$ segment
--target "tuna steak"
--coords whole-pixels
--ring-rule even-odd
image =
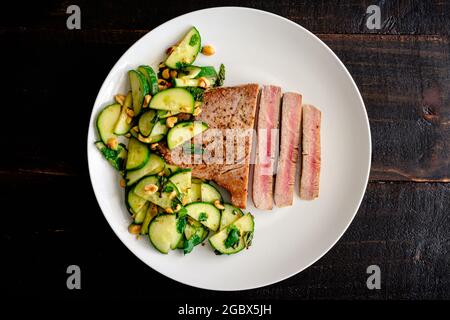
[[[280,149],[275,186],[274,198],[275,204],[279,207],[283,207],[292,205],[293,201],[294,188],[297,163],[298,161],[300,137],[302,96],[297,93],[290,92],[283,95],[281,111],[281,130]]]
[[[278,135],[279,117],[281,94],[281,88],[276,86],[264,86],[261,92],[260,104],[258,113],[257,134],[256,156],[254,168],[252,197],[255,207],[264,210],[271,210],[273,207],[273,190],[275,159],[278,152]]]
[[[259,84],[248,84],[240,86],[215,88],[205,92],[201,114],[194,119],[207,123],[210,128],[201,135],[200,147],[204,150],[203,155],[193,155],[186,161],[182,154],[184,152],[182,146],[169,150],[163,143],[158,146],[159,151],[168,163],[185,168],[192,168],[192,176],[203,179],[212,180],[230,192],[232,205],[245,209],[247,200],[250,157],[252,146],[253,130],[259,91]],[[192,141],[196,147],[197,144],[195,136]],[[233,134],[241,136],[239,141]]]
[[[321,149],[320,140],[321,118],[321,111],[311,105],[303,105],[302,124],[302,167],[300,187],[300,198],[306,200],[313,200],[319,196],[320,171],[321,165]]]

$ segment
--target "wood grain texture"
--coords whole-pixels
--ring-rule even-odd
[[[361,207],[353,223],[338,244],[320,260],[302,273],[280,283],[260,289],[233,293],[213,292],[191,288],[170,280],[149,268],[135,257],[120,241],[106,224],[89,185],[88,177],[84,175],[79,177],[67,177],[59,176],[11,178],[0,185],[0,202],[16,202],[26,223],[20,223],[15,213],[6,214],[0,227],[2,236],[3,260],[15,263],[2,263],[0,274],[3,290],[12,294],[36,294],[57,297],[134,297],[180,301],[188,297],[195,301],[213,301],[219,299],[297,299],[327,299],[348,298],[373,299],[450,298],[450,217],[447,212],[450,205],[450,185],[438,183],[370,183]],[[80,265],[83,273],[82,291],[78,292],[68,291],[65,286],[66,276],[65,270],[70,263]],[[382,273],[382,289],[371,291],[366,288],[366,268],[373,264],[379,265]],[[159,296],[155,296],[149,287],[157,287]],[[130,277],[140,280],[138,287]],[[26,193],[28,201],[20,201]]]
[[[215,0],[202,1],[198,0],[172,1],[161,2],[137,0],[119,0],[113,2],[80,0],[75,3],[82,9],[82,29],[113,30],[150,30],[163,23],[175,17],[192,11],[210,7],[225,6],[242,6],[260,9],[280,15],[300,24],[315,33],[328,33],[351,34],[360,33],[448,35],[450,31],[450,5],[447,1],[433,0],[405,0],[377,1],[365,0],[361,1],[347,0],[340,1],[322,0],[314,1],[282,0],[274,1],[252,0],[235,0],[231,1]],[[4,27],[14,27],[49,28],[58,30],[65,29],[65,23],[68,16],[66,12],[67,7],[74,3],[70,1],[53,0],[44,2],[30,1],[26,7],[23,2],[8,2],[3,9],[4,15],[0,23]],[[381,30],[369,30],[366,26],[368,5],[378,5],[381,10]]]
[[[365,102],[371,126],[373,153],[371,180],[430,181],[450,182],[450,46],[448,37],[348,35],[319,35],[322,39],[333,49],[342,60],[356,81]]]

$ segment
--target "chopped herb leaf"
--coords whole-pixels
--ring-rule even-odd
[[[179,216],[177,217],[182,218],[186,217],[187,213],[187,211],[185,207],[183,207],[179,210],[178,215]]]
[[[189,64],[184,62],[177,62],[176,65],[176,69],[183,69],[189,66]]]
[[[199,215],[198,221],[200,222],[205,221],[206,221],[208,217],[207,213],[203,212],[202,211]]]
[[[224,244],[226,248],[231,248],[229,247],[235,248],[238,244],[240,239],[240,235],[241,235],[239,230],[236,226],[232,225],[228,228],[228,232],[229,231],[227,238],[224,243]]]
[[[166,185],[164,188],[163,192],[169,193],[173,191],[174,189],[175,188],[171,185]]]
[[[122,151],[123,147],[122,143],[116,150],[111,149],[107,147],[102,144],[102,146],[96,145],[98,149],[103,155],[108,162],[116,169],[121,171],[124,167],[124,159],[118,156]]]
[[[106,147],[105,147],[100,150],[104,156],[107,160],[115,160],[115,159],[118,155],[120,151],[118,149],[116,150],[111,149]]]
[[[177,230],[181,235],[184,231],[186,226],[187,221],[187,217],[182,217],[177,220]]]
[[[224,84],[225,76],[225,68],[224,64],[221,64],[219,70],[217,79],[215,83],[215,86],[222,86]]]
[[[166,178],[168,177],[163,176],[159,176],[159,185],[165,185],[168,179]]]
[[[122,170],[125,166],[125,160],[119,157],[114,161],[114,162],[113,166],[118,170]]]
[[[195,33],[195,34],[192,35],[190,39],[189,44],[191,46],[195,46],[200,40],[199,35]]]
[[[199,101],[202,102],[203,100],[203,95],[205,90],[201,88],[197,87],[186,87],[185,89],[190,92],[193,96],[195,101]]]
[[[191,252],[195,246],[199,244],[201,242],[201,238],[196,234],[194,234],[191,238],[184,241],[184,246],[183,248],[184,254],[187,254]]]

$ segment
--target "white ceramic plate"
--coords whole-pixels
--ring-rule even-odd
[[[241,290],[265,286],[285,279],[305,269],[319,259],[338,241],[349,225],[357,211],[365,191],[370,167],[371,151],[370,129],[366,112],[360,93],[346,68],[331,50],[313,34],[300,26],[280,16],[253,9],[228,7],[196,11],[171,20],[148,33],[133,45],[119,60],[112,69],[101,87],[94,105],[90,121],[87,145],[90,176],[98,202],[110,226],[125,245],[147,265],[170,278],[195,287],[219,290]],[[296,193],[293,206],[268,212],[256,210],[248,198],[248,210],[255,215],[255,234],[253,244],[250,249],[233,256],[216,256],[208,244],[203,247],[199,246],[190,254],[185,256],[178,250],[166,255],[159,254],[145,237],[138,240],[126,230],[131,220],[124,204],[124,190],[119,187],[119,177],[104,160],[93,144],[97,139],[95,119],[101,109],[112,101],[114,94],[128,91],[127,71],[142,64],[149,64],[155,67],[163,59],[165,49],[177,41],[194,24],[201,33],[203,44],[212,44],[216,49],[216,54],[211,57],[199,56],[195,64],[219,66],[223,62],[228,70],[225,85],[235,85],[253,82],[279,85],[286,91],[297,91],[303,94],[304,102],[314,104],[322,110],[322,166],[320,198],[314,201],[301,201]]]

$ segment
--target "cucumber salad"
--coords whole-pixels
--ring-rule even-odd
[[[191,169],[177,167],[165,162],[157,152],[158,143],[165,143],[169,149],[189,143],[194,136],[208,130],[208,124],[192,120],[201,113],[203,92],[209,88],[222,86],[225,76],[225,68],[222,63],[217,71],[213,66],[194,66],[195,59],[200,52],[205,55],[215,54],[212,46],[202,46],[200,34],[193,26],[177,44],[168,49],[165,61],[160,63],[157,71],[147,65],[143,65],[134,70],[127,71],[131,90],[125,95],[115,95],[115,102],[105,107],[99,114],[96,122],[99,139],[95,145],[112,167],[120,172],[122,178],[119,184],[125,188],[125,202],[132,220],[128,229],[130,233],[138,235],[148,235],[151,243],[159,252],[166,254],[171,250],[180,249],[187,254],[207,239],[216,254],[234,254],[251,245],[254,229],[254,220],[252,215],[224,202],[221,194],[214,185],[209,182],[193,177]]]

